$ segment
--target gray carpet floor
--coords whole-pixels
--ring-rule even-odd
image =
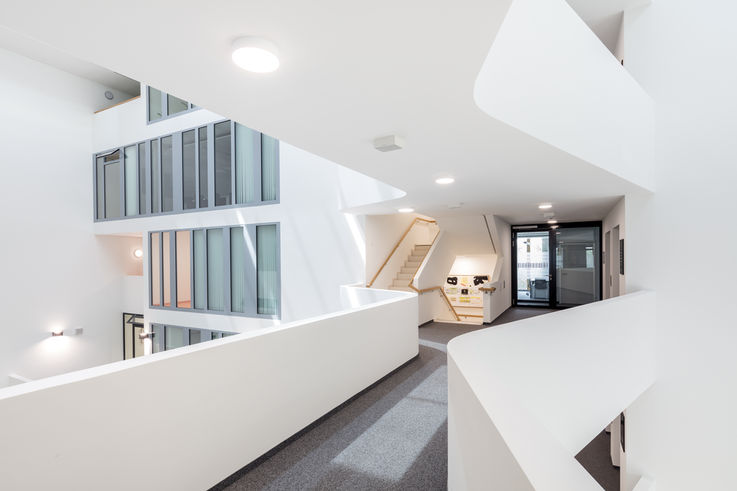
[[[213,489],[243,490],[375,490],[426,490],[447,489],[447,387],[446,344],[451,338],[488,326],[430,323],[420,328],[419,356],[273,451],[222,482]],[[546,309],[532,308],[512,308],[501,315],[492,326],[550,312]]]

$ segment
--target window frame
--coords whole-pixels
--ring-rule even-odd
[[[148,85],[146,85],[145,94],[145,110],[146,124],[149,125],[188,113],[202,108],[195,105],[188,101],[183,101],[187,103],[188,109],[169,115],[168,112],[168,96],[173,95]],[[150,119],[150,89],[158,90],[161,94],[161,110],[162,118]]]
[[[280,320],[282,311],[281,227],[279,222],[260,222],[262,223],[225,225],[216,227],[207,227],[176,229],[154,230],[148,232],[148,241],[150,245],[154,234],[158,233],[160,242],[158,262],[161,273],[160,287],[161,305],[154,306],[152,300],[152,269],[153,265],[151,247],[147,256],[149,276],[147,280],[148,302],[148,309],[160,310],[190,312],[265,319]],[[241,228],[247,239],[253,243],[256,265],[258,261],[256,245],[256,232],[258,226],[274,225],[276,229],[277,285],[277,306],[275,314],[258,314],[257,295],[257,270],[254,266],[252,277],[246,276],[247,284],[253,287],[245,290],[254,298],[246,298],[244,312],[233,312],[232,307],[232,285],[230,249],[231,245],[231,230]],[[209,276],[206,271],[205,278],[205,308],[195,308],[195,288],[194,265],[195,261],[194,236],[194,231],[204,231],[207,238],[207,231],[217,229],[222,230],[223,238],[223,285],[224,306],[223,310],[211,310],[208,296]],[[164,268],[163,233],[170,233],[169,247],[170,251],[170,291],[172,298],[176,298],[177,274],[176,253],[176,232],[189,232],[190,248],[189,262],[191,297],[190,308],[177,307],[175,302],[170,302],[171,306],[164,306],[163,274]],[[208,258],[209,244],[205,239],[205,254]]]
[[[278,152],[275,173],[276,185],[276,200],[262,201],[262,192],[258,193],[258,200],[242,203],[235,202],[235,178],[236,154],[234,133],[236,122],[228,119],[221,119],[135,142],[94,153],[92,157],[93,177],[93,212],[94,222],[116,221],[154,216],[163,216],[203,211],[280,204],[280,184],[281,156]],[[125,212],[125,169],[124,148],[144,144],[145,153],[146,187],[146,208],[145,212],[139,208],[139,214],[112,218],[99,217],[97,206],[98,193],[97,186],[97,158],[120,151],[122,195],[121,210]],[[231,140],[231,199],[234,203],[215,206],[215,149],[214,132],[215,124],[230,122]],[[154,181],[152,174],[152,166],[151,143],[158,140],[159,166],[158,192],[159,210],[163,210],[163,163],[161,159],[162,149],[161,140],[167,137],[172,137],[172,147],[173,211],[152,212],[153,207]],[[188,209],[183,208],[183,163],[182,140],[184,132],[195,130],[197,151],[196,160],[197,166],[196,207]],[[200,207],[201,190],[199,186],[200,176],[199,171],[200,157],[198,144],[199,130],[206,127],[207,141],[207,207]],[[136,181],[139,187],[139,200],[140,198],[140,164],[136,169]],[[260,180],[256,185],[257,189],[261,190],[262,184]],[[103,201],[104,199],[104,174],[103,176]],[[262,178],[260,170],[257,178]]]

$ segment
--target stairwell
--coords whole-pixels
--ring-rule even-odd
[[[409,287],[416,273],[430,249],[431,245],[427,244],[420,244],[415,246],[393,281],[392,285],[388,288],[391,290],[398,290],[411,292],[416,291]]]

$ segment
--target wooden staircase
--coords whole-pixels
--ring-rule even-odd
[[[430,249],[431,245],[427,244],[422,244],[418,245],[415,245],[411,253],[400,270],[397,274],[392,284],[389,288],[391,290],[398,290],[412,292],[416,291],[409,286],[413,280],[416,273]]]

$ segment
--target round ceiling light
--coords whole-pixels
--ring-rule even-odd
[[[552,204],[546,203],[545,204],[541,204],[538,206],[540,210],[541,209],[550,209],[552,208]]]
[[[410,213],[414,211],[414,209],[412,208],[407,207],[405,208],[400,208],[399,207],[398,212],[403,213]]]
[[[261,38],[248,36],[236,39],[233,43],[232,59],[235,64],[244,70],[255,73],[268,73],[277,70],[280,64],[278,56],[278,51],[275,45],[269,41]]]
[[[440,177],[435,180],[436,183],[442,185],[452,184],[455,180],[453,177]]]

